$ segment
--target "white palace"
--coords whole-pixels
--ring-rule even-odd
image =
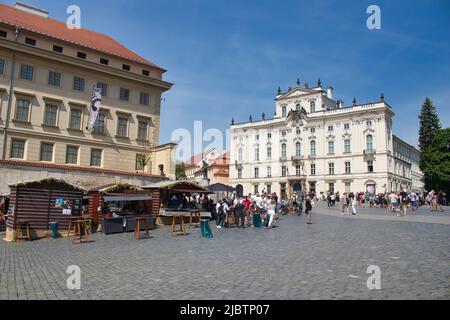
[[[423,192],[422,174],[419,168],[420,153],[417,149],[401,140],[392,133],[393,110],[381,94],[380,101],[366,104],[357,104],[355,98],[352,105],[345,106],[343,101],[333,99],[333,88],[323,89],[319,79],[316,87],[310,88],[306,84],[302,87],[298,79],[297,86],[284,93],[279,89],[276,98],[276,110],[273,119],[268,119],[263,112],[261,119],[257,121],[250,116],[249,123],[231,123],[230,185],[237,188],[240,194],[268,192],[276,192],[283,199],[298,191],[333,192],[359,192],[368,190],[369,192],[410,191]]]

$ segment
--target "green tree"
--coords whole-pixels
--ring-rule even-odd
[[[422,107],[421,112],[419,116],[420,121],[419,142],[419,148],[421,152],[421,160],[420,167],[423,172],[424,168],[424,156],[426,158],[427,148],[431,143],[436,134],[441,128],[439,117],[437,113],[436,109],[431,100],[427,97]]]
[[[446,193],[450,192],[450,128],[446,128],[437,131],[434,138],[426,149],[426,151],[423,155],[423,168],[425,184],[426,189],[430,192],[433,188],[436,191],[445,191]]]
[[[185,171],[185,166],[183,161],[182,163],[180,163],[176,164],[176,180],[186,180],[187,178]]]

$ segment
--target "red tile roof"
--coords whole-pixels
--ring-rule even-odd
[[[106,169],[91,167],[87,167],[72,165],[67,165],[50,163],[40,162],[33,162],[21,160],[0,160],[0,164],[8,165],[23,166],[42,168],[47,168],[60,169],[66,171],[77,171],[97,173],[112,174],[131,176],[142,177],[150,177],[159,178],[162,180],[168,180],[168,178],[164,176],[157,175],[144,173],[123,171],[114,170]]]
[[[202,159],[214,150],[214,148],[208,150],[193,156],[187,161],[185,162],[185,166],[187,167],[195,165],[201,161]]]
[[[24,30],[39,34],[66,42],[84,47],[133,61],[165,71],[167,71],[133,52],[122,45],[107,35],[85,29],[76,29],[70,30],[65,23],[52,19],[25,12],[4,4],[0,4],[0,23],[6,24],[14,27],[18,26]]]

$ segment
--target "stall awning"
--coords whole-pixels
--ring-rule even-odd
[[[150,195],[117,195],[115,196],[104,196],[103,199],[105,202],[109,202],[128,201],[137,201],[148,200],[152,200],[152,196]]]

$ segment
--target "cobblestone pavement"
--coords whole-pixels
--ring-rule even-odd
[[[450,225],[434,223],[364,219],[364,215],[383,215],[379,209],[365,209],[355,218],[342,217],[332,209],[321,207],[315,208],[314,225],[306,225],[305,217],[288,216],[282,218],[278,228],[270,230],[248,228],[244,230],[235,228],[222,230],[213,229],[214,239],[202,239],[197,228],[186,237],[172,237],[167,226],[152,231],[152,238],[139,241],[134,240],[132,233],[106,236],[94,234],[92,243],[72,246],[69,239],[45,239],[40,241],[12,243],[0,242],[0,299],[366,299],[450,299]],[[78,265],[81,269],[81,290],[74,291],[66,289],[66,268],[70,265]],[[367,267],[372,264],[381,267],[381,290],[368,290],[366,283],[368,278]]]

